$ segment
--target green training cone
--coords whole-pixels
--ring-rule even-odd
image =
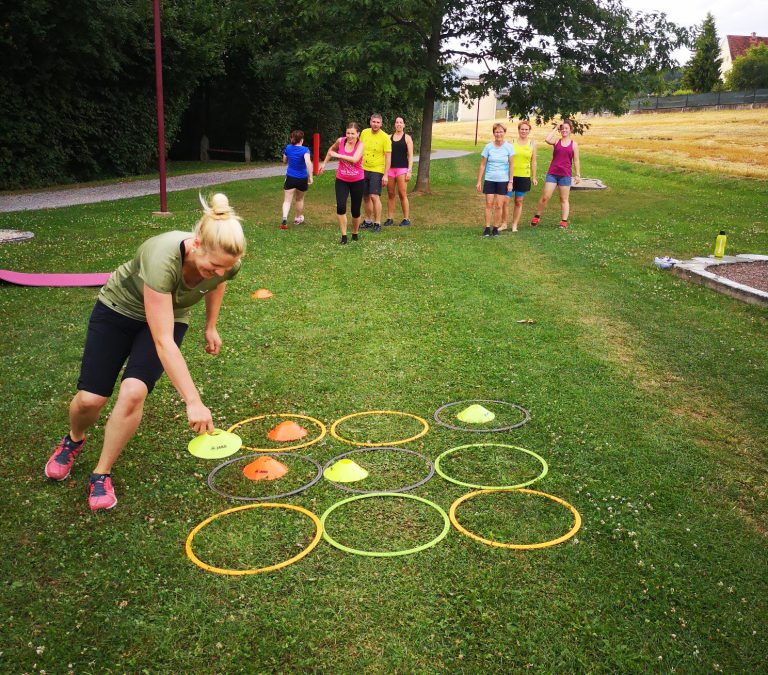
[[[495,414],[478,404],[473,404],[457,414],[457,417],[460,421],[471,424],[480,424],[489,422],[495,419]]]
[[[353,482],[365,479],[369,475],[368,472],[352,460],[348,459],[341,459],[328,468],[324,470],[324,477],[329,480],[335,482]]]

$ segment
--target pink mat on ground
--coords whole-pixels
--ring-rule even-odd
[[[17,285],[30,286],[71,287],[101,286],[109,279],[111,273],[54,274],[40,273],[24,273],[7,270],[0,270],[0,280]]]

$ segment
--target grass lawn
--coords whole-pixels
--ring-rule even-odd
[[[75,387],[84,332],[97,289],[0,288],[6,336],[0,348],[0,414],[5,426],[0,501],[3,517],[1,670],[8,672],[504,672],[523,667],[538,672],[759,672],[767,667],[768,571],[766,311],[686,283],[653,267],[653,256],[708,254],[721,227],[729,233],[729,252],[768,252],[768,198],[764,181],[641,165],[583,152],[584,175],[601,177],[611,190],[573,194],[571,230],[559,232],[553,203],[538,228],[482,239],[482,198],[473,192],[479,156],[432,163],[432,195],[412,197],[414,228],[389,228],[342,248],[337,244],[331,175],[320,177],[308,196],[307,223],[283,233],[277,229],[282,179],[239,182],[222,187],[244,218],[250,248],[242,272],[228,290],[220,322],[224,352],[215,359],[203,353],[201,306],[184,345],[190,368],[221,428],[259,414],[292,412],[331,422],[352,412],[378,409],[410,412],[428,419],[441,404],[462,399],[500,399],[520,404],[532,413],[529,424],[508,433],[474,434],[432,426],[428,434],[404,446],[433,458],[458,444],[493,443],[525,447],[546,459],[550,472],[531,487],[567,500],[582,514],[583,528],[567,543],[539,551],[515,551],[486,547],[452,530],[437,546],[408,557],[372,558],[344,554],[324,541],[302,561],[272,574],[227,578],[202,571],[184,556],[188,531],[208,516],[235,505],[208,489],[205,476],[217,463],[190,456],[183,405],[165,378],[148,401],[142,426],[115,469],[118,508],[93,516],[84,504],[85,481],[99,450],[103,426],[96,427],[69,480],[53,485],[42,476],[45,459],[66,427],[66,407]],[[0,247],[0,267],[26,271],[109,271],[130,256],[142,240],[165,229],[190,229],[198,214],[196,192],[169,193],[170,219],[152,219],[157,197],[0,216],[0,227],[35,231],[33,241]],[[195,539],[195,552],[209,564],[240,569],[273,564],[297,554],[313,537],[312,523],[294,511],[255,508],[214,521]],[[329,533],[349,547],[379,550],[415,547],[439,535],[443,519],[422,502],[395,498],[360,500],[340,507],[328,519]],[[470,531],[504,541],[528,542],[559,537],[573,522],[565,508],[530,494],[481,496],[460,506],[459,519]],[[474,484],[520,483],[540,473],[538,461],[514,450],[490,446],[453,453],[442,466],[449,475]],[[425,475],[424,462],[407,454],[379,452],[358,459],[372,471],[365,484],[377,489],[415,482]],[[305,484],[316,471],[306,459],[283,457],[291,471],[275,485],[250,484],[234,469],[219,476],[221,487],[259,496]],[[343,434],[383,441],[414,435],[421,427],[411,419],[369,417],[343,424]],[[281,500],[319,514],[349,494],[323,481],[297,497]],[[413,492],[445,509],[470,490],[436,477]],[[299,452],[323,463],[353,447],[327,438]],[[268,422],[241,429],[246,445],[259,446]],[[260,286],[275,292],[266,302],[249,297]],[[536,188],[524,207],[527,218],[540,191]]]

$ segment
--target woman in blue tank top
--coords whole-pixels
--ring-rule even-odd
[[[293,130],[290,136],[290,144],[285,147],[283,152],[282,161],[288,165],[284,186],[284,200],[282,208],[282,217],[280,229],[288,230],[287,218],[295,194],[295,216],[293,224],[297,225],[303,223],[304,219],[303,212],[305,194],[309,185],[313,183],[310,150],[303,145],[304,135],[303,130]]]

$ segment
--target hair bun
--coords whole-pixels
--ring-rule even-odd
[[[210,207],[213,213],[218,216],[230,214],[231,210],[228,199],[223,193],[215,193],[210,199]]]

